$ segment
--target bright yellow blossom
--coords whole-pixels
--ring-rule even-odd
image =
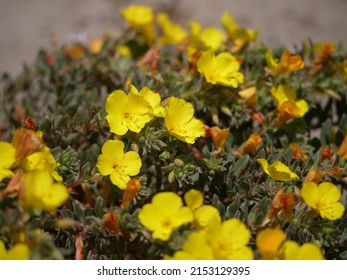
[[[0,153],[2,157],[0,161],[0,182],[4,179],[13,177],[14,173],[10,170],[14,165],[16,161],[16,156],[15,158],[16,151],[12,144],[5,142],[0,142]]]
[[[275,180],[282,181],[288,181],[295,180],[299,178],[298,175],[291,171],[288,166],[279,161],[277,161],[269,165],[266,159],[262,158],[261,159],[257,159],[257,161],[261,166],[265,173]]]
[[[152,23],[154,19],[153,12],[153,8],[149,6],[141,5],[131,5],[126,8],[122,8],[121,7],[120,12],[123,17],[132,28],[135,28],[143,26]]]
[[[307,205],[318,212],[322,218],[326,218],[330,220],[335,220],[341,218],[345,210],[343,204],[337,201],[341,198],[341,193],[339,189],[333,184],[329,182],[324,182],[318,185],[313,182],[305,182],[301,190],[301,195]]]
[[[233,41],[234,45],[232,51],[235,52],[242,48],[246,43],[257,40],[256,39],[258,34],[258,31],[253,29],[249,29],[241,28],[237,25],[233,17],[229,12],[225,12],[222,16],[221,19],[221,23],[224,28],[228,34],[231,41]]]
[[[141,96],[144,100],[148,102],[152,109],[152,111],[151,115],[155,116],[156,117],[164,117],[164,113],[165,113],[164,107],[160,106],[161,100],[160,94],[155,92],[151,90],[147,87],[143,87],[140,91],[140,92],[132,85],[130,85],[130,91],[135,93],[137,95]]]
[[[279,85],[281,86],[271,88],[271,94],[275,101],[277,105],[278,109],[277,122],[279,123],[283,123],[291,119],[296,118],[300,118],[304,116],[308,111],[308,105],[306,101],[302,99],[297,100],[295,91],[291,88],[286,85]]]
[[[278,259],[278,255],[280,248],[283,244],[283,243],[286,238],[286,236],[284,232],[280,229],[274,229],[268,228],[258,233],[256,237],[256,246],[259,251],[259,252],[263,259],[269,260]]]
[[[304,67],[304,63],[302,59],[299,55],[291,55],[290,51],[286,50],[283,52],[279,61],[273,58],[271,49],[266,50],[266,57],[267,65],[268,69],[276,75],[280,75],[284,73],[291,72],[293,72],[301,69]]]
[[[248,154],[255,153],[259,145],[261,144],[262,140],[262,139],[259,134],[255,133],[253,134],[251,134],[245,143],[244,143],[240,146],[240,150],[241,154]]]
[[[98,157],[97,167],[102,175],[106,176],[110,175],[111,182],[121,189],[125,189],[130,180],[130,176],[134,176],[138,174],[142,165],[141,159],[138,153],[131,151],[124,153],[124,143],[119,140],[109,140],[105,142],[102,148],[102,154]]]
[[[306,243],[301,246],[294,241],[286,240],[286,236],[282,229],[272,229],[268,228],[258,233],[256,240],[256,245],[259,252],[263,259],[274,260],[279,260],[277,259],[286,260],[323,260],[324,257],[319,247],[313,243]]]
[[[163,33],[161,37],[160,36],[160,41],[163,45],[174,44],[178,44],[182,42],[183,40],[187,38],[187,34],[185,30],[181,26],[177,24],[172,22],[169,17],[168,14],[164,13],[159,13],[157,16],[157,21]]]
[[[52,211],[59,207],[68,199],[69,195],[67,189],[63,184],[59,183],[55,183],[49,172],[45,171],[34,171],[24,174],[24,190],[20,197],[21,202],[26,206],[30,208],[37,209],[42,209],[48,211]]]
[[[155,41],[156,34],[155,31],[154,21],[153,8],[149,6],[141,5],[131,5],[126,8],[120,9],[120,12],[124,19],[126,20],[130,27],[136,30],[143,35],[147,43],[150,45]]]
[[[8,250],[6,250],[4,243],[0,239],[0,260],[28,260],[30,251],[27,245],[19,243],[15,245],[11,248]]]
[[[147,123],[151,120],[150,116],[152,109],[149,103],[140,96],[135,93],[133,87],[131,87],[128,96],[123,90],[117,90],[111,93],[108,97],[106,101],[106,110],[108,114],[106,118],[110,126],[110,131],[118,135],[124,135],[129,130],[134,132],[139,133],[145,125]]]
[[[225,42],[226,38],[225,34],[219,30],[215,28],[211,27],[203,29],[201,27],[200,23],[196,22],[192,22],[188,25],[190,26],[190,33],[191,39],[194,45],[198,47],[201,45],[206,49],[212,48],[215,51],[221,48],[222,44]]]
[[[62,182],[62,177],[58,174],[56,170],[55,170],[58,165],[56,161],[51,153],[49,148],[46,146],[44,146],[43,150],[32,154],[23,159],[21,163],[22,168],[27,171],[32,171],[36,170],[43,171],[48,171],[56,181],[61,182]]]
[[[187,205],[192,211],[194,215],[194,224],[196,228],[203,231],[208,231],[209,227],[213,226],[217,223],[221,223],[221,218],[218,209],[210,205],[203,205],[203,195],[200,191],[192,189],[187,192],[184,196],[184,200]]]
[[[171,134],[180,140],[190,144],[194,143],[196,138],[204,135],[204,127],[203,123],[199,120],[193,118],[194,113],[194,109],[192,105],[184,100],[172,96],[168,104],[165,108],[165,121],[166,127],[170,134]]]
[[[242,260],[250,260],[254,258],[252,249],[246,245],[250,242],[251,233],[244,223],[234,217],[233,219],[227,220],[222,223],[216,222],[214,226],[209,227],[206,233],[207,238],[209,243],[213,249],[214,259]]]
[[[182,199],[176,194],[172,192],[161,192],[156,194],[153,198],[151,203],[144,205],[139,214],[139,219],[142,225],[152,232],[153,238],[159,239],[166,242],[170,238],[172,231],[187,223],[193,222],[193,215],[190,209],[182,205]]]
[[[169,260],[214,260],[213,249],[209,244],[206,237],[205,233],[201,231],[197,232],[194,232],[190,234],[184,242],[182,250],[178,251],[174,253],[173,257],[165,256],[164,259]]]
[[[296,242],[294,241],[289,240],[284,243],[283,248],[283,259],[286,260],[324,260],[324,258],[323,254],[318,246],[313,243],[306,243],[301,246]]]
[[[240,67],[239,63],[234,56],[229,53],[225,52],[219,53],[216,57],[212,49],[211,49],[202,54],[197,63],[197,68],[200,73],[204,75],[206,81],[212,84],[219,84],[236,88],[241,83],[243,83],[244,79],[244,75],[239,71]]]

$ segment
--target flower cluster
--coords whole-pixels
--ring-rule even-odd
[[[81,42],[58,46],[56,38],[51,38],[53,48],[40,51],[35,62],[16,78],[5,75],[0,76],[1,97],[0,130],[0,259],[233,259],[279,259],[345,259],[347,255],[346,238],[347,118],[346,94],[347,86],[347,51],[329,42],[316,43],[308,41],[294,51],[281,47],[271,49],[257,40],[258,30],[240,27],[228,11],[220,16],[221,28],[206,26],[194,21],[184,26],[174,21],[168,14],[145,5],[130,5],[119,10],[127,24],[123,34],[118,38],[108,35],[92,39],[86,44]]]

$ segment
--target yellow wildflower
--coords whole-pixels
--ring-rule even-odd
[[[196,22],[192,22],[189,24],[191,32],[190,33],[191,39],[194,45],[198,46],[202,45],[205,49],[211,48],[215,51],[219,49],[225,41],[226,39],[225,34],[219,30],[215,28],[211,27],[203,29],[201,27],[200,23]]]
[[[257,90],[255,86],[254,86],[247,88],[238,92],[238,93],[241,98],[241,99],[246,101],[246,105],[251,108],[254,109],[257,102],[258,98]]]
[[[256,238],[256,244],[257,248],[263,259],[268,259],[273,260],[277,259],[288,260],[323,260],[324,258],[323,254],[318,246],[312,243],[306,243],[301,246],[294,241],[288,240],[286,242],[286,236],[282,229],[269,229],[264,230],[259,233]]]
[[[249,154],[254,153],[256,152],[259,145],[261,144],[262,140],[262,139],[259,134],[255,133],[250,135],[246,142],[241,145],[240,150],[241,154]]]
[[[279,61],[273,58],[271,49],[267,49],[266,53],[266,57],[267,65],[268,69],[276,75],[280,75],[284,73],[291,72],[293,72],[301,69],[304,67],[304,63],[302,59],[299,55],[291,55],[290,51],[286,50],[283,52]]]
[[[131,52],[130,48],[126,45],[118,45],[115,49],[116,53],[122,56],[127,57],[131,57]]]
[[[283,248],[283,259],[286,260],[324,260],[324,257],[319,247],[313,243],[306,243],[301,246],[296,242],[294,241],[289,240],[284,243]]]
[[[118,135],[123,135],[129,130],[134,132],[139,133],[145,125],[147,123],[151,120],[150,114],[152,109],[149,103],[140,96],[136,94],[133,87],[131,87],[128,96],[123,90],[117,90],[111,93],[108,97],[106,101],[106,110],[108,114],[106,118],[110,126],[110,131]]]
[[[55,170],[58,165],[56,161],[51,153],[49,148],[46,146],[44,146],[43,150],[32,154],[23,159],[21,163],[22,168],[27,171],[32,171],[36,170],[43,171],[48,171],[56,181],[61,182],[62,182],[62,177],[58,174],[56,170]]]
[[[271,88],[271,94],[277,104],[278,110],[277,122],[282,123],[286,122],[291,119],[296,118],[300,118],[304,116],[308,111],[308,105],[306,101],[302,99],[297,100],[295,91],[291,88],[286,85],[279,85],[281,86]]]
[[[120,8],[120,12],[123,17],[127,22],[131,28],[136,29],[139,33],[143,35],[145,39],[148,44],[152,44],[155,40],[156,35],[155,33],[154,18],[153,11],[152,7],[143,5],[131,5],[126,8]]]
[[[203,205],[203,195],[200,191],[192,189],[187,192],[184,196],[184,200],[187,205],[192,211],[194,215],[194,223],[195,227],[201,230],[206,231],[210,227],[217,223],[221,223],[221,219],[219,211],[214,207],[210,205]]]
[[[199,120],[193,118],[194,113],[194,109],[192,105],[184,100],[172,96],[168,104],[165,108],[165,122],[167,130],[174,136],[180,140],[190,144],[194,143],[196,138],[204,135],[204,127],[203,123]]]
[[[173,230],[177,229],[184,224],[189,223],[193,221],[193,215],[190,209],[182,206],[182,199],[176,194],[172,192],[162,192],[156,194],[153,198],[151,203],[144,205],[139,214],[139,219],[142,225],[152,232],[153,238],[159,239],[163,241],[167,241],[170,237]]]
[[[261,166],[265,173],[269,175],[272,179],[280,181],[288,181],[295,180],[299,178],[298,175],[291,171],[288,166],[279,161],[277,161],[269,165],[266,159],[262,158],[261,159],[257,159],[257,161]]]
[[[234,52],[238,51],[240,49],[247,43],[256,40],[258,33],[258,31],[253,29],[249,29],[241,28],[237,25],[233,17],[229,12],[224,12],[221,18],[221,23],[224,28],[228,34],[231,41],[233,41],[235,46],[232,50]]]
[[[225,86],[238,87],[239,83],[243,83],[244,79],[244,75],[239,72],[240,67],[239,63],[235,57],[229,53],[225,52],[219,53],[216,57],[212,49],[211,49],[202,54],[197,63],[197,68],[200,73],[204,75],[206,81],[212,84],[220,84]]]
[[[169,260],[214,260],[213,249],[209,244],[207,240],[205,232],[198,231],[200,232],[194,232],[190,234],[184,242],[182,250],[178,251],[174,253],[173,257],[165,256],[164,255],[164,259]]]
[[[0,162],[0,182],[4,179],[13,177],[13,173],[10,169],[15,165],[16,159],[15,155],[16,151],[12,144],[5,142],[0,142],[0,153],[2,156],[2,158]]]
[[[102,154],[98,157],[97,167],[102,175],[106,176],[110,175],[111,182],[121,189],[125,189],[130,180],[130,176],[134,176],[138,174],[142,165],[142,163],[139,154],[133,151],[131,151],[124,153],[124,143],[119,140],[109,140],[105,142],[102,148]]]
[[[330,220],[336,220],[342,217],[345,209],[342,203],[338,202],[341,196],[340,190],[333,184],[329,182],[324,182],[318,185],[313,182],[305,182],[301,190],[301,195],[307,205],[318,212],[322,218],[326,218]]]
[[[122,8],[121,7],[120,12],[123,17],[132,28],[135,28],[143,26],[152,23],[154,19],[152,7],[143,5],[131,5],[126,8]]]
[[[207,238],[209,243],[213,249],[214,259],[242,260],[249,260],[254,258],[252,249],[246,246],[250,240],[251,233],[244,223],[234,217],[233,219],[227,220],[222,223],[215,222],[214,226],[209,227],[206,233]]]
[[[272,229],[268,228],[258,233],[256,237],[256,246],[259,251],[259,252],[263,259],[270,260],[278,259],[278,254],[281,246],[286,238],[286,236],[284,232],[280,229]]]
[[[164,113],[165,113],[164,107],[160,106],[161,100],[160,94],[151,90],[147,87],[143,87],[140,91],[140,92],[132,85],[130,85],[130,91],[140,96],[146,101],[148,102],[152,109],[152,111],[151,115],[155,116],[156,117],[164,117]]]
[[[30,208],[38,209],[42,209],[47,211],[51,211],[62,205],[68,198],[69,196],[67,189],[63,184],[54,182],[49,172],[45,171],[33,171],[25,174],[24,177],[24,190],[20,197],[21,202],[26,206]]]
[[[161,37],[160,36],[160,41],[163,45],[174,44],[178,44],[182,42],[183,40],[187,38],[187,34],[185,30],[179,25],[175,23],[172,22],[169,17],[166,13],[159,13],[157,16],[157,21],[163,33]]]
[[[28,247],[26,246],[28,245],[22,244],[20,243],[15,245],[11,248],[8,250],[6,250],[4,243],[0,239],[0,260],[28,260],[29,258],[29,254],[30,252]]]

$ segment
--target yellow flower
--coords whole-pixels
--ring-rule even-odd
[[[131,52],[130,48],[126,45],[118,45],[115,49],[116,53],[122,56],[127,57],[131,57]]]
[[[147,123],[151,120],[150,114],[152,109],[149,103],[140,96],[134,91],[134,87],[130,87],[130,90],[128,96],[123,90],[117,90],[111,93],[108,97],[106,101],[106,110],[108,114],[106,118],[110,126],[110,131],[118,135],[124,135],[129,130],[134,132],[139,133],[145,125]]]
[[[185,30],[179,25],[172,22],[169,17],[166,13],[159,13],[157,16],[157,21],[159,25],[162,30],[163,34],[160,38],[160,42],[165,45],[170,44],[176,44],[180,43],[185,39],[187,38],[187,34]]]
[[[138,174],[142,165],[140,157],[137,152],[131,151],[124,153],[124,143],[119,140],[109,140],[105,142],[102,148],[102,154],[98,157],[97,167],[102,175],[106,176],[110,175],[111,182],[121,189],[125,189],[130,180],[130,176],[134,176]]]
[[[201,192],[193,189],[184,194],[184,200],[187,205],[192,211],[194,215],[194,224],[196,228],[203,231],[208,231],[209,227],[213,226],[217,223],[221,223],[221,219],[219,211],[214,207],[210,205],[203,205],[203,196]]]
[[[120,9],[120,13],[127,22],[131,28],[136,29],[139,33],[143,35],[147,44],[152,45],[155,40],[156,35],[154,23],[154,18],[153,11],[152,7],[143,5],[131,5],[126,8]]]
[[[206,236],[204,232],[198,231],[200,232],[194,232],[190,234],[184,242],[182,250],[178,251],[174,253],[173,257],[165,256],[164,255],[164,259],[169,260],[214,260],[213,250],[207,241]]]
[[[62,178],[55,170],[58,164],[57,163],[50,151],[50,149],[46,146],[44,146],[43,150],[32,154],[23,159],[21,163],[22,168],[27,171],[32,171],[36,170],[43,171],[48,171],[56,181],[61,182],[62,182]]]
[[[324,260],[324,257],[319,247],[313,243],[306,243],[301,246],[296,242],[294,241],[289,240],[284,243],[283,248],[283,259],[286,260]]]
[[[206,28],[202,30],[200,23],[196,22],[191,22],[189,25],[191,30],[190,34],[193,44],[197,46],[201,45],[206,49],[210,48],[214,50],[215,51],[221,48],[222,44],[225,42],[226,38],[224,33],[217,29],[212,27]]]
[[[298,175],[291,171],[286,165],[279,161],[277,161],[269,165],[266,159],[262,158],[261,159],[257,159],[257,161],[261,166],[265,173],[275,180],[282,181],[288,181],[295,180],[299,178]]]
[[[212,49],[211,49],[202,54],[197,63],[197,68],[200,73],[204,75],[205,79],[212,84],[220,84],[225,86],[238,87],[239,83],[243,83],[244,79],[244,75],[239,72],[240,67],[239,63],[234,56],[229,53],[225,52],[219,53],[216,57]]]
[[[120,12],[123,17],[132,28],[135,28],[143,26],[152,23],[154,19],[153,15],[153,11],[152,7],[143,5],[131,5],[126,8],[122,8],[121,7]]]
[[[330,220],[335,220],[341,218],[343,214],[344,210],[344,206],[338,201],[341,196],[340,190],[333,184],[329,182],[324,182],[318,185],[313,182],[305,182],[301,190],[301,195],[307,205],[318,212],[322,218],[326,218]]]
[[[214,259],[242,260],[250,260],[254,258],[252,249],[246,246],[250,240],[251,233],[244,223],[234,217],[233,219],[227,220],[222,223],[218,223],[216,222],[214,226],[209,228],[206,234],[209,243],[213,249]]]
[[[140,96],[150,105],[152,109],[152,113],[150,114],[156,117],[164,117],[165,111],[164,107],[160,106],[161,100],[159,93],[157,93],[151,90],[147,87],[143,87],[140,91],[140,92],[132,85],[130,85],[130,91],[135,93],[135,94]]]
[[[257,40],[256,39],[258,34],[258,31],[253,29],[248,29],[240,28],[236,23],[233,17],[229,12],[224,12],[221,18],[221,23],[224,28],[228,34],[231,41],[233,41],[235,45],[232,51],[236,52],[237,51],[243,47],[246,43]]]
[[[259,251],[259,252],[263,259],[271,260],[276,259],[278,259],[278,254],[281,247],[286,237],[285,233],[280,229],[272,229],[268,228],[258,233],[256,237],[256,246]]]
[[[8,250],[6,250],[4,243],[0,239],[0,260],[28,260],[29,258],[29,254],[30,252],[28,247],[24,244],[17,244]]]
[[[177,229],[184,224],[189,223],[193,221],[193,215],[190,209],[182,206],[182,199],[176,194],[172,192],[162,192],[156,194],[153,198],[151,203],[144,205],[139,214],[139,219],[142,225],[152,232],[153,238],[159,239],[163,241],[167,241],[170,237],[173,230]]]
[[[172,96],[168,104],[165,108],[165,122],[167,130],[174,136],[180,140],[190,144],[194,143],[196,138],[204,135],[204,127],[203,123],[199,120],[193,118],[194,113],[194,109],[192,105],[184,100]]]
[[[10,169],[12,168],[16,161],[16,156],[15,158],[16,151],[12,144],[5,142],[0,142],[0,153],[2,157],[0,161],[0,182],[4,179],[13,177],[13,173]]]
[[[301,69],[304,67],[304,63],[302,59],[299,55],[291,55],[290,51],[286,50],[283,52],[279,61],[273,58],[271,49],[267,49],[266,53],[266,57],[267,65],[268,69],[276,75],[280,75],[287,72],[293,72]]]
[[[262,140],[262,139],[259,134],[253,133],[255,134],[251,134],[247,141],[241,145],[240,150],[241,154],[246,154],[255,153],[259,145],[261,144]]]
[[[296,95],[295,91],[291,88],[285,85],[281,85],[276,88],[275,87],[271,88],[271,93],[278,107],[278,111],[277,122],[282,123],[294,118],[299,118],[304,116],[308,111],[308,105],[306,101],[302,99],[296,100]]]
[[[285,233],[280,229],[270,229],[270,228],[262,231],[257,235],[256,240],[256,244],[257,248],[263,259],[268,259],[273,260],[277,259],[288,260],[323,260],[324,258],[323,254],[318,246],[312,243],[306,243],[301,246],[294,241],[289,240],[285,241],[286,237]]]
[[[238,92],[238,93],[241,98],[241,99],[246,101],[246,105],[251,108],[254,109],[257,102],[258,98],[257,90],[255,86],[254,86],[247,88]]]
[[[62,205],[68,198],[69,196],[67,189],[63,184],[54,182],[49,172],[45,171],[33,171],[25,174],[24,177],[24,190],[20,197],[21,202],[26,206],[30,208],[38,209],[42,209],[47,211],[51,211]]]

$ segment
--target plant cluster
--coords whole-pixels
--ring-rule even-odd
[[[190,22],[187,29],[171,20],[168,14],[154,11],[148,6],[132,5],[119,11],[130,27],[118,38],[106,35],[88,42],[59,45],[52,39],[52,49],[41,49],[34,64],[25,66],[21,74],[14,78],[5,73],[1,76],[0,130],[0,259],[347,259],[347,216],[345,212],[347,183],[347,54],[342,45],[306,41],[292,53],[282,45],[272,50],[257,40],[258,30],[241,28],[228,11],[221,16],[222,29],[203,27],[199,22]]]

